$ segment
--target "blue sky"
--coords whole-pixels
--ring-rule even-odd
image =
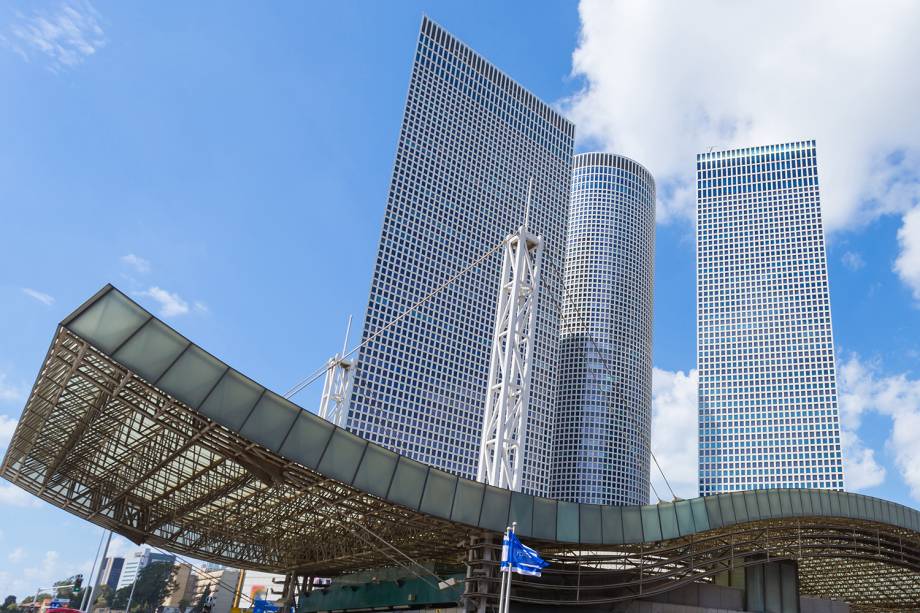
[[[878,38],[865,41],[865,58],[847,56],[835,42],[854,26],[815,10],[801,19],[824,23],[820,50],[800,36],[773,30],[797,62],[779,71],[784,45],[745,54],[750,70],[736,69],[737,59],[726,58],[719,69],[700,70],[721,44],[710,31],[681,24],[752,19],[748,13],[683,15],[654,3],[549,3],[429,2],[371,3],[133,3],[68,0],[0,5],[0,275],[0,433],[8,439],[58,321],[104,284],[111,281],[201,345],[269,387],[283,392],[339,349],[347,315],[363,316],[417,30],[425,12],[535,93],[565,110],[578,124],[579,150],[598,147],[631,156],[650,167],[660,183],[655,327],[656,415],[653,443],[679,495],[695,495],[695,295],[693,203],[688,194],[696,152],[708,148],[816,138],[825,199],[835,339],[846,390],[840,391],[857,489],[916,506],[920,497],[920,456],[912,452],[920,416],[920,216],[917,176],[920,139],[912,111],[918,87],[897,64],[871,74],[877,97],[844,91],[814,75],[838,74],[843,64],[856,73],[904,54],[919,15],[907,4],[881,16]],[[101,530],[4,486],[0,491],[0,592],[24,596],[40,584],[89,567]],[[784,92],[772,105],[735,92]],[[297,397],[307,409],[317,404],[316,386]]]

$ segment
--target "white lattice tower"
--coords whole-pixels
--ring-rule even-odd
[[[534,331],[536,319],[536,304],[539,292],[542,238],[528,232],[526,221],[516,233],[506,237],[503,253],[503,261],[491,355],[477,479],[488,484],[517,491],[522,488],[525,439],[527,430],[530,384],[533,365]]]
[[[342,351],[328,360],[324,383],[319,410],[319,416],[341,427],[345,427],[351,396],[355,367],[355,361],[342,357],[346,355],[348,338],[351,324],[351,317],[349,316],[345,339]]]

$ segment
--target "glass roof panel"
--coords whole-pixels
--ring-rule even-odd
[[[484,485],[480,483],[475,482],[464,479],[459,479],[458,484],[451,514],[451,520],[474,526],[478,525],[484,493]]]
[[[194,408],[198,407],[225,371],[226,367],[218,360],[214,358],[198,347],[193,345],[187,349],[159,380],[157,386],[184,403]]]
[[[114,289],[109,291],[67,325],[70,330],[103,351],[109,354],[148,320],[149,315],[120,292]]]
[[[483,528],[499,531],[503,531],[509,524],[508,518],[510,503],[510,490],[502,489],[490,486],[486,486],[483,500],[482,511],[480,517],[479,526]]]
[[[374,444],[369,444],[359,467],[353,483],[354,486],[380,497],[385,497],[393,477],[398,457],[396,453]]]
[[[200,412],[221,424],[237,432],[245,421],[264,389],[257,384],[235,371],[232,370],[226,373],[204,402],[200,408]]]
[[[156,319],[151,319],[119,348],[113,356],[116,361],[129,367],[151,384],[155,384],[162,374],[169,368],[184,349],[189,346],[188,342],[175,332]]]
[[[458,479],[454,475],[432,468],[429,472],[423,496],[420,510],[449,520],[451,508]]]
[[[301,412],[300,408],[289,401],[271,392],[266,392],[262,396],[255,408],[250,414],[240,431],[242,436],[267,448],[275,451],[279,449],[297,417]]]
[[[336,429],[324,453],[318,469],[323,474],[350,484],[354,478],[368,441],[341,429]]]

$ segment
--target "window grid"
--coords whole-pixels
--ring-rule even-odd
[[[699,475],[701,495],[752,489],[800,487],[840,490],[844,488],[827,265],[821,216],[815,141],[790,143],[700,154],[697,159],[697,188],[698,194],[697,243],[699,410]]]

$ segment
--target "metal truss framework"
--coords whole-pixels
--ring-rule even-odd
[[[466,547],[458,547],[456,525],[384,503],[379,499],[283,459],[170,398],[62,327],[53,343],[1,468],[4,477],[52,504],[141,543],[147,543],[204,560],[250,569],[330,576],[338,572],[393,563],[393,553],[367,535],[373,533],[418,557],[461,559]]]
[[[350,315],[342,351],[327,362],[325,378],[318,415],[323,418],[340,427],[345,427],[349,409],[355,370],[355,361],[345,358],[351,323]]]
[[[523,477],[523,465],[528,423],[528,411],[536,316],[536,302],[539,294],[540,274],[542,255],[542,238],[530,233],[525,222],[517,232],[507,237],[504,244],[502,269],[492,346],[478,467],[477,480],[498,487],[521,492]]]
[[[913,533],[881,525],[859,525],[855,522],[813,519],[754,522],[695,536],[657,543],[618,547],[614,550],[557,549],[545,557],[551,563],[540,579],[514,576],[511,599],[522,603],[562,606],[594,606],[628,602],[660,595],[692,583],[718,581],[747,566],[789,560],[798,563],[801,594],[850,602],[854,611],[913,611],[920,608],[920,542]],[[500,579],[495,560],[500,548],[494,541],[480,540],[470,558],[468,599],[495,601]]]
[[[848,601],[863,611],[920,610],[920,513],[870,497],[831,492],[750,492],[641,507],[601,507],[557,502],[461,480],[394,455],[309,415],[310,428],[328,428],[318,451],[296,447],[287,455],[257,442],[171,395],[95,345],[105,340],[101,333],[93,345],[64,324],[55,336],[0,469],[1,476],[48,502],[137,542],[225,565],[305,576],[331,576],[385,566],[405,566],[405,556],[444,568],[468,567],[469,595],[490,601],[497,590],[494,549],[506,520],[524,521],[522,534],[553,563],[541,579],[515,579],[511,598],[520,602],[585,605],[622,602],[671,590],[692,582],[711,581],[746,565],[777,560],[796,560],[803,594]],[[387,485],[359,484],[357,463],[379,464],[385,453],[393,455]],[[169,329],[146,313],[138,313],[138,330],[122,333],[136,339],[149,332],[171,338]],[[123,330],[124,312],[111,311],[118,303],[109,301],[110,314],[87,306],[80,317],[91,321],[101,312],[109,330]],[[198,348],[187,347],[159,366],[165,373]],[[312,465],[289,458],[302,451],[315,458]],[[412,474],[418,475],[416,494],[406,497]],[[181,368],[194,384],[198,370]],[[144,359],[158,352],[148,343]],[[608,518],[617,518],[608,533]]]

